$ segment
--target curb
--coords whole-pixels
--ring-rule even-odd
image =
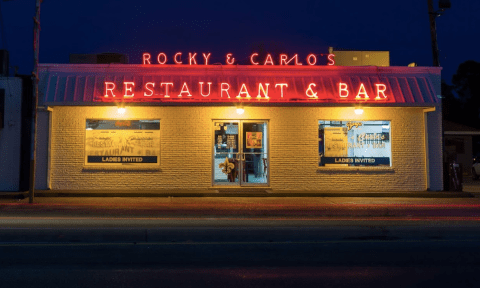
[[[37,190],[34,197],[376,197],[399,198],[472,198],[476,196],[468,192],[432,191],[410,192],[342,192],[314,191],[310,192],[302,191],[288,191],[276,192],[271,190],[251,191],[220,191],[216,190],[205,192],[198,192],[182,190],[172,191],[158,191],[138,192],[111,190],[101,190],[103,191],[91,190],[80,191],[74,190]],[[0,192],[0,199],[23,199],[28,198],[28,192]]]

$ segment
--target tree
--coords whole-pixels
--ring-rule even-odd
[[[460,104],[460,109],[463,116],[456,121],[472,127],[480,128],[480,76],[480,63],[470,60],[459,65],[456,74],[452,77],[452,82],[454,90],[457,93]]]
[[[447,120],[459,123],[462,118],[463,113],[462,112],[462,104],[458,98],[456,98],[453,92],[455,87],[447,84],[443,79],[441,83],[442,99],[442,110],[444,119]]]

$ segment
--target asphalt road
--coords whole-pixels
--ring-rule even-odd
[[[0,287],[227,287],[459,287],[477,287],[480,282],[480,207],[478,198],[460,199],[326,199],[309,198],[287,199],[167,199],[85,199],[80,200],[66,198],[38,204],[8,203],[0,205]]]
[[[353,226],[351,221],[330,221],[318,225],[300,226],[211,227],[199,226],[169,227],[72,227],[59,224],[52,228],[1,228],[0,233],[0,271],[1,287],[386,287],[477,287],[480,280],[480,231],[476,222],[426,222],[418,223],[365,221]]]
[[[451,240],[432,239],[428,240],[404,240],[400,239],[380,240],[346,239],[341,241],[298,241],[268,242],[262,241],[214,242],[128,243],[82,243],[4,244],[0,245],[2,287],[386,287],[477,287],[480,280],[480,243],[477,239]]]

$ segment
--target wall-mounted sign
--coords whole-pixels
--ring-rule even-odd
[[[259,56],[257,65],[180,65],[172,64],[164,65],[154,64],[102,65],[40,64],[41,86],[39,100],[42,105],[83,105],[94,102],[112,103],[119,102],[150,103],[154,105],[173,104],[185,105],[233,103],[241,102],[264,105],[273,104],[304,104],[337,103],[348,104],[367,103],[384,105],[397,103],[406,106],[415,106],[420,103],[429,106],[439,104],[440,100],[435,82],[440,75],[440,68],[376,67],[350,67],[321,65],[291,65],[294,61],[288,65],[263,65]]]
[[[330,66],[335,65],[334,54],[309,54],[303,61],[298,54],[290,55],[284,54],[280,54],[276,60],[271,54],[267,54],[263,59],[260,58],[258,53],[252,53],[249,58],[252,65],[305,65],[313,66],[317,64],[317,57],[326,57],[328,61],[327,65]],[[209,65],[209,61],[212,53],[196,53],[188,52],[188,59],[186,56],[187,53],[178,52],[173,55],[167,56],[167,53],[160,52],[154,57],[149,53],[143,53],[142,58],[142,64],[147,65],[157,64],[158,65],[172,64],[201,65]],[[238,64],[232,53],[230,53],[225,55],[225,65],[231,65]]]
[[[174,81],[170,82],[151,82],[137,83],[133,81],[118,83],[111,81],[104,81],[103,96],[95,98],[101,101],[164,101],[168,102],[183,101],[206,102],[213,101],[228,102],[249,101],[272,102],[330,101],[339,102],[343,101],[368,102],[390,102],[387,84],[381,82],[368,85],[362,82],[354,84],[346,83],[340,81],[333,84],[329,80],[327,88],[324,80],[307,77],[308,82],[292,83],[285,82],[280,79],[271,79],[274,81],[253,83],[245,82],[216,82],[199,79],[200,81],[187,80],[182,82]]]

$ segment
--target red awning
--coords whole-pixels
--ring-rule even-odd
[[[143,103],[150,105],[165,105],[176,103],[180,105],[239,102],[261,103],[261,105],[280,104],[318,105],[368,103],[374,105],[399,106],[435,106],[440,104],[440,68],[430,67],[380,67],[370,66],[356,67],[334,66],[289,66],[183,65],[136,65],[62,64],[40,64],[39,69],[39,105],[102,105],[106,103],[122,101],[126,102]]]

